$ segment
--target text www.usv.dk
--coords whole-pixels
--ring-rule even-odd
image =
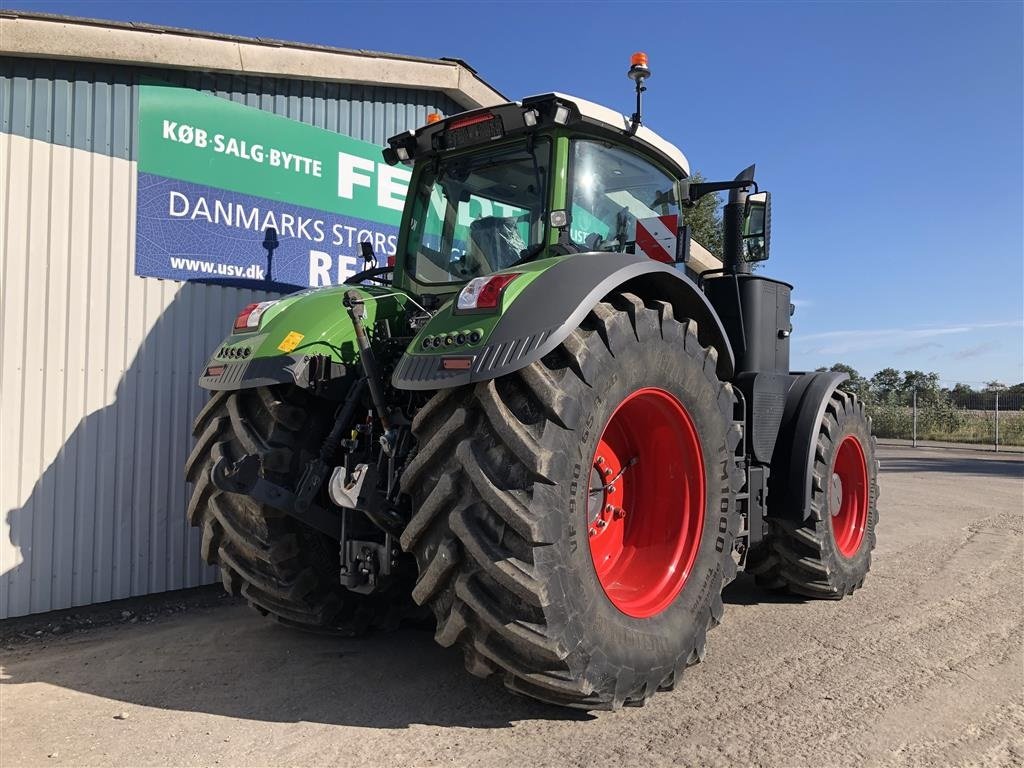
[[[170,257],[171,268],[176,270],[209,274],[215,274],[219,276],[232,277],[260,280],[264,279],[265,275],[264,268],[260,265],[252,264],[247,267],[220,263],[210,261],[191,259],[180,257]]]

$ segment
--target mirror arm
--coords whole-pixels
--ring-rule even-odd
[[[757,183],[752,179],[745,179],[717,182],[710,182],[690,183],[686,181],[682,181],[682,204],[694,205],[701,197],[713,192],[729,190],[748,189],[753,186],[756,194],[759,189]]]

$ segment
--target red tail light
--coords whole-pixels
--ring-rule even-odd
[[[474,278],[459,293],[457,301],[457,310],[468,310],[495,309],[500,302],[503,293],[508,284],[518,277],[522,273],[506,273]]]
[[[237,316],[234,322],[233,330],[237,331],[246,330],[248,318],[254,310],[258,307],[258,303],[250,303],[241,310]]]
[[[237,333],[257,330],[259,326],[261,318],[266,310],[277,302],[277,300],[247,304],[239,313],[236,317],[233,326],[233,332]]]

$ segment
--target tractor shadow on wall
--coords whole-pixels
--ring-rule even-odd
[[[130,597],[210,583],[217,574],[199,561],[199,531],[187,528],[182,468],[193,443],[189,425],[206,396],[164,376],[194,379],[240,307],[255,299],[250,292],[185,283],[145,336],[105,406],[89,413],[76,425],[20,505],[3,511],[5,524],[0,589],[7,613],[21,615],[60,608],[59,612],[1,621],[0,636],[14,639],[5,651],[1,687],[41,682],[133,705],[274,722],[315,722],[398,729],[415,724],[503,729],[518,719],[586,719],[590,716],[513,696],[494,680],[482,681],[464,671],[460,652],[436,646],[430,631],[407,629],[356,639],[312,635],[283,628],[228,598],[209,611],[188,598],[172,617],[143,618],[165,597]],[[127,599],[138,623],[120,618],[123,602],[69,609],[65,607]],[[39,430],[48,434],[60,427],[44,412]],[[26,622],[33,623],[27,641],[19,633]],[[125,466],[134,457],[145,465]]]
[[[190,422],[207,397],[195,384],[207,356],[229,327],[228,313],[251,301],[257,289],[279,289],[278,284],[182,284],[142,338],[130,328],[146,327],[141,315],[146,302],[156,302],[167,283],[133,276],[121,300],[132,307],[119,309],[129,330],[113,329],[116,315],[101,305],[88,307],[86,317],[69,320],[88,324],[83,362],[69,356],[61,365],[82,366],[77,370],[45,372],[46,359],[29,359],[24,376],[36,374],[28,366],[39,366],[41,381],[28,380],[28,388],[37,384],[45,393],[25,392],[27,414],[5,439],[22,440],[27,448],[19,471],[32,479],[40,451],[49,461],[22,503],[4,512],[6,540],[0,541],[0,615],[18,616],[210,583],[216,574],[199,560],[199,532],[188,528],[184,515],[187,493],[181,469],[192,445]],[[65,433],[64,412],[74,415],[85,407],[94,407],[75,425],[56,452],[53,437]],[[84,335],[79,331],[68,334],[67,346]],[[113,372],[123,369],[111,396]]]

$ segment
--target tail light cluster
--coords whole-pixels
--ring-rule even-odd
[[[237,333],[254,331],[258,329],[262,317],[266,310],[278,302],[276,300],[248,304],[241,310],[235,319],[233,326],[233,332]]]
[[[464,311],[492,310],[497,308],[506,287],[522,273],[507,273],[505,274],[496,274],[472,279],[463,287],[458,296],[456,306],[457,310]]]

